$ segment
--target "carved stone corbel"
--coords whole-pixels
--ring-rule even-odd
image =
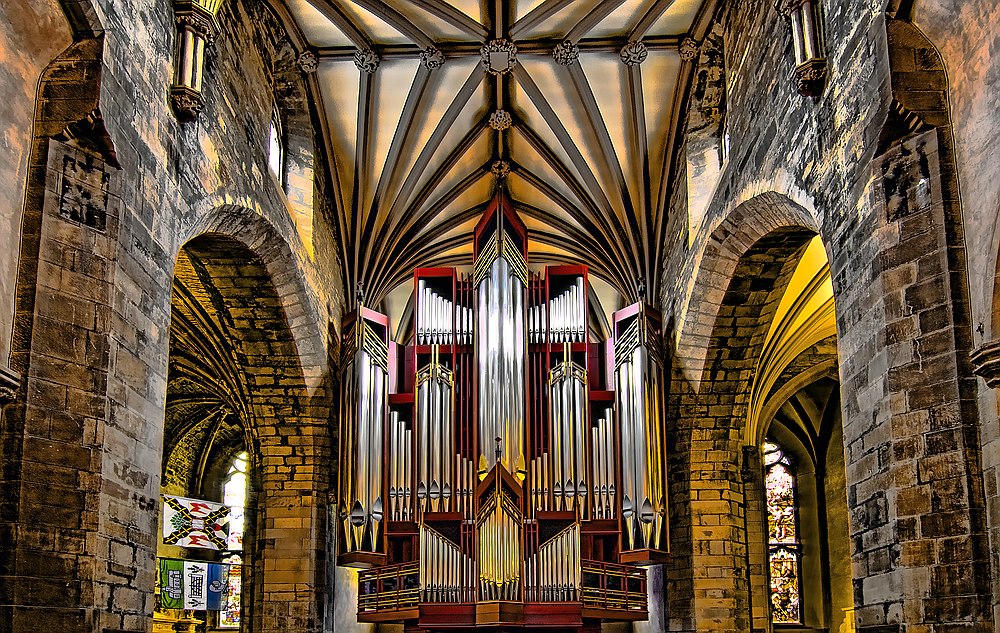
[[[994,388],[1000,387],[1000,340],[995,340],[983,344],[978,348],[970,353],[970,359],[972,362],[975,374],[983,378],[986,382],[987,386]]]
[[[15,401],[17,391],[20,384],[20,376],[15,372],[0,365],[0,408]]]

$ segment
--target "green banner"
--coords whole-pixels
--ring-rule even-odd
[[[168,559],[159,559],[160,585],[160,603],[162,609],[184,609],[184,564],[182,560]]]

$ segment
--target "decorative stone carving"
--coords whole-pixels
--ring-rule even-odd
[[[490,115],[489,124],[492,129],[499,131],[503,131],[511,127],[513,122],[512,115],[504,110],[496,110]]]
[[[775,0],[774,5],[776,10],[782,15],[788,17],[793,12],[801,7],[805,0]]]
[[[95,164],[95,159],[88,155],[83,160],[73,155],[66,155],[63,159],[63,170],[61,176],[59,214],[64,218],[101,231],[105,231],[108,200],[109,175],[100,164]]]
[[[517,60],[516,56],[517,52],[516,46],[513,42],[503,39],[497,39],[484,44],[481,49],[481,54],[482,62],[489,73],[496,75],[501,75],[507,73],[517,64]]]
[[[580,51],[579,46],[575,43],[569,40],[564,40],[555,47],[552,53],[553,58],[556,63],[562,65],[567,65],[571,64],[579,59]]]
[[[824,58],[813,58],[797,66],[795,70],[798,91],[801,96],[815,97],[821,94],[824,86],[827,74],[827,60]]]
[[[196,118],[205,104],[201,94],[204,71],[205,50],[211,47],[219,28],[217,16],[223,0],[174,0],[178,45],[176,54],[174,80],[171,89],[171,104],[179,121],[190,122]]]
[[[298,67],[303,73],[308,74],[314,73],[318,70],[319,60],[316,54],[312,51],[306,50],[300,54],[297,60]]]
[[[357,49],[354,55],[354,63],[358,69],[368,74],[374,74],[379,66],[381,59],[377,53],[370,49]]]
[[[0,366],[0,407],[1,407],[14,401],[18,387],[20,383],[20,376],[15,372],[4,367]]]
[[[683,40],[679,48],[680,58],[685,61],[692,61],[697,58],[699,51],[698,43],[692,38],[688,37]]]
[[[420,57],[421,63],[429,70],[434,70],[443,66],[445,62],[445,58],[442,51],[433,46],[427,48],[421,52]]]
[[[987,386],[994,388],[1000,387],[1000,340],[995,340],[983,344],[977,349],[970,353],[970,358],[972,362],[975,374],[983,378],[986,382]]]
[[[195,120],[203,108],[204,104],[204,98],[200,92],[184,86],[175,86],[171,88],[171,105],[178,120],[183,123]]]
[[[632,66],[640,64],[645,61],[648,56],[648,50],[644,43],[639,40],[635,40],[626,44],[619,53],[621,61],[628,66]]]
[[[503,180],[510,174],[510,166],[508,162],[503,160],[496,160],[491,167],[491,173],[495,176],[497,180]]]

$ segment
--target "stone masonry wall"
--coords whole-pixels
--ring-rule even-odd
[[[13,302],[17,271],[19,241],[31,138],[30,132],[35,108],[35,95],[40,75],[48,62],[71,43],[71,30],[56,0],[14,0],[0,4],[0,94],[5,95],[0,105],[0,121],[4,122],[0,135],[0,367],[7,367],[14,312]]]
[[[266,138],[272,104],[275,51],[286,43],[282,28],[261,2],[226,2],[221,15],[222,31],[206,66],[206,106],[197,122],[180,125],[170,111],[166,93],[171,82],[175,28],[170,4],[152,0],[67,2],[97,22],[104,36],[94,39],[81,32],[79,45],[93,53],[90,64],[62,64],[70,93],[54,92],[51,69],[43,81],[32,146],[37,169],[29,184],[25,214],[37,227],[21,236],[20,318],[15,333],[13,368],[29,377],[4,438],[4,485],[17,494],[4,497],[4,555],[0,630],[145,631],[150,627],[167,359],[172,268],[180,246],[195,235],[213,231],[229,235],[255,252],[264,262],[278,291],[301,369],[294,388],[303,394],[290,401],[260,400],[259,415],[291,460],[302,450],[321,462],[329,457],[326,423],[328,322],[337,323],[341,301],[339,271],[330,261],[334,236],[324,219],[326,202],[318,198],[312,231],[298,231],[284,195],[266,166]],[[325,549],[324,477],[303,462],[301,486],[265,485],[262,519],[265,583],[274,580],[275,594],[261,597],[269,630],[319,631]],[[81,138],[53,142],[52,137],[97,107],[102,115],[76,128]],[[81,86],[91,86],[93,103],[87,107],[62,108],[88,93]],[[309,431],[301,442],[289,440],[306,420]],[[81,183],[67,204],[63,182]],[[293,506],[302,508],[293,518],[279,512]],[[307,250],[302,233],[314,241]],[[294,505],[278,498],[293,495]],[[298,561],[282,568],[281,559]]]
[[[711,394],[708,335],[723,307],[725,292],[737,274],[735,262],[757,239],[743,240],[739,232],[783,223],[815,230],[822,236],[831,264],[837,310],[845,453],[857,623],[860,631],[992,630],[976,406],[969,399],[968,308],[961,293],[965,272],[949,130],[935,131],[900,145],[884,132],[893,90],[886,8],[878,3],[822,2],[822,23],[830,73],[824,93],[815,101],[795,94],[790,26],[766,1],[730,2],[719,16],[726,32],[727,120],[732,149],[701,229],[688,246],[681,221],[674,217],[671,251],[664,259],[664,320],[676,324],[671,334],[678,379],[686,381],[696,401]],[[738,571],[721,564],[701,573],[712,581],[676,577],[672,630],[716,628],[710,623],[733,622],[736,631],[746,629],[731,605],[741,590]],[[714,414],[689,407],[679,409],[680,423],[704,434]],[[719,469],[731,470],[739,458],[733,450],[717,455]],[[880,143],[904,163],[894,166],[889,155],[874,159]],[[709,588],[728,576],[730,590],[713,594]],[[736,525],[731,513],[720,512],[713,521]],[[696,551],[714,541],[694,539],[686,551]]]

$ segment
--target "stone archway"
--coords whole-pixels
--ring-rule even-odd
[[[280,266],[283,243],[268,239],[266,227],[244,224],[240,241],[218,232],[204,233],[186,242],[178,256],[173,285],[164,465],[170,483],[185,477],[191,489],[206,493],[204,477],[207,467],[242,445],[250,457],[251,488],[245,553],[250,562],[244,575],[248,608],[247,621],[254,630],[314,631],[320,628],[325,571],[325,511],[329,480],[330,437],[329,433],[330,393],[323,347],[312,349],[318,332],[301,312],[290,317],[288,307],[302,309],[303,297],[293,271],[273,276],[271,269]],[[253,251],[243,238],[259,248]]]
[[[685,314],[681,317],[674,355],[670,413],[676,421],[667,443],[677,447],[671,465],[672,535],[668,593],[673,630],[750,630],[750,612],[757,613],[749,587],[744,493],[741,474],[741,450],[744,421],[747,415],[752,378],[771,322],[805,247],[817,235],[808,212],[779,194],[770,193],[754,199],[732,211],[714,230],[704,253]]]

